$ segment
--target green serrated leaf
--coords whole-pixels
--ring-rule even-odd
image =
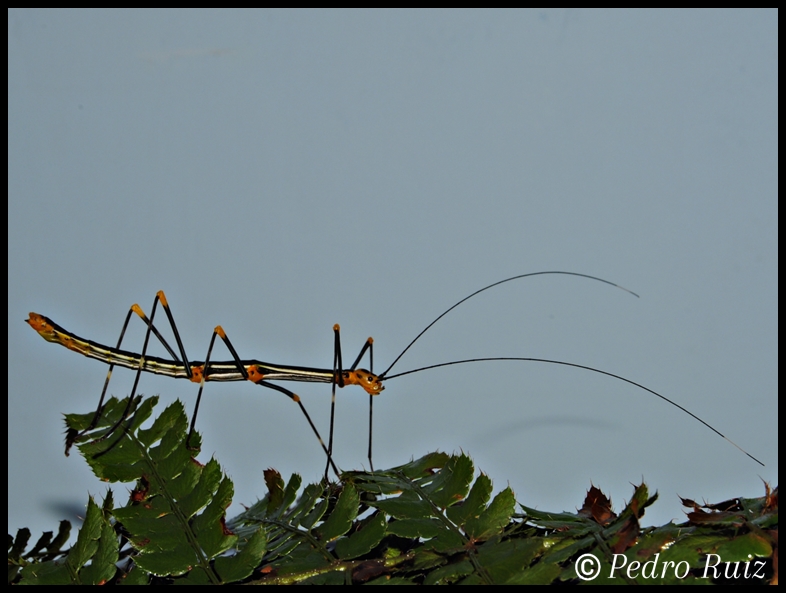
[[[525,569],[519,572],[506,581],[506,584],[529,585],[544,585],[551,584],[561,573],[562,569],[559,564],[553,563],[539,562],[533,566]]]
[[[283,494],[283,497],[279,505],[278,510],[275,514],[279,516],[291,506],[297,498],[297,494],[302,482],[301,476],[297,474],[293,474],[288,482]]]
[[[482,541],[500,533],[511,521],[515,508],[515,498],[512,491],[509,487],[497,494],[497,495],[487,509],[481,513],[478,517],[469,519],[466,523],[465,531],[470,538],[476,541]]]
[[[131,421],[128,425],[128,432],[134,433],[140,429],[141,425],[149,419],[152,414],[152,410],[158,404],[158,396],[143,399],[138,405],[138,407],[131,416]],[[177,401],[173,406],[177,408]],[[182,409],[182,402],[179,407]]]
[[[76,542],[64,560],[30,563],[21,570],[22,583],[29,584],[101,584],[112,578],[116,572],[115,564],[118,558],[118,540],[114,530],[104,516],[102,510],[90,497],[88,502],[84,523],[78,534]],[[70,528],[70,524],[66,525],[61,522],[59,537]]]
[[[335,507],[327,519],[317,530],[324,541],[330,541],[348,532],[351,527],[353,522],[357,515],[359,502],[359,495],[353,484],[346,484],[342,490],[336,503]]]
[[[445,527],[443,522],[437,519],[430,518],[424,519],[403,519],[390,522],[388,526],[388,532],[392,534],[407,538],[417,538],[430,539],[437,536]]]
[[[72,413],[64,414],[63,418],[67,428],[80,432],[88,428],[96,412],[89,412],[87,413]],[[116,398],[112,397],[107,402],[104,407],[105,412],[112,404],[117,402]]]
[[[299,579],[295,579],[295,581],[307,578],[313,574],[322,571],[331,564],[331,560],[325,557],[322,552],[313,548],[307,543],[301,540],[296,547],[278,561],[270,564],[268,568],[276,570],[279,576],[301,575]]]
[[[116,564],[119,557],[119,545],[118,538],[109,522],[104,520],[97,550],[93,556],[91,564],[82,568],[80,576],[81,582],[86,585],[102,585],[114,578],[117,571]]]
[[[552,512],[542,511],[519,504],[519,507],[523,509],[526,516],[527,520],[535,522],[539,524],[543,524],[547,522],[555,528],[569,528],[573,527],[577,524],[586,524],[588,520],[575,514],[562,512]]]
[[[251,575],[255,569],[260,563],[267,550],[267,539],[264,529],[259,528],[245,544],[238,553],[232,556],[224,556],[215,559],[215,569],[223,583],[229,583],[241,581]]]
[[[404,489],[408,487],[408,478],[402,479],[402,474],[391,471],[387,472],[376,472],[372,474],[361,472],[346,472],[341,475],[345,483],[353,483],[358,490],[376,495],[391,495],[399,493]]]
[[[143,474],[147,466],[144,462],[144,453],[137,444],[133,442],[129,435],[150,416],[158,398],[154,397],[142,401],[129,420],[125,421],[122,426],[104,438],[106,431],[99,430],[89,434],[86,438],[97,439],[79,445],[79,450],[97,477],[103,480],[113,482],[119,481],[126,482],[135,480]],[[101,426],[106,422],[106,418],[102,417]],[[118,418],[123,410],[119,410]]]
[[[449,519],[459,526],[463,526],[468,519],[478,517],[484,510],[490,498],[493,487],[490,479],[486,475],[481,474],[474,483],[466,500],[447,509],[446,514]]]
[[[115,510],[115,515],[129,533],[130,541],[139,552],[134,561],[146,571],[158,576],[178,575],[183,574],[199,563],[202,552],[190,535],[190,528],[183,518],[161,494],[147,499],[144,503]]]
[[[150,581],[150,575],[146,572],[137,566],[134,566],[131,570],[120,578],[117,583],[119,585],[147,585]]]
[[[724,562],[743,562],[751,560],[754,557],[758,557],[769,558],[773,553],[773,549],[769,541],[757,534],[751,533],[736,537],[718,546],[716,552]]]
[[[431,572],[424,581],[425,585],[449,584],[454,583],[473,573],[475,569],[469,560],[462,560],[437,569]]]
[[[267,530],[269,557],[269,561],[272,563],[278,558],[286,559],[290,558],[295,550],[302,545],[308,545],[305,535],[299,532],[272,526]],[[299,553],[305,553],[302,548]],[[307,547],[311,549],[312,545]]]
[[[56,560],[30,564],[22,568],[20,584],[39,585],[70,585],[75,583],[71,573],[67,568],[65,564],[65,560]]]
[[[328,506],[328,498],[322,498],[325,489],[315,483],[306,486],[302,494],[296,504],[288,515],[292,524],[299,525],[305,529],[311,529],[322,517]]]
[[[194,463],[187,463],[188,470],[183,473],[173,481],[177,484],[181,479],[186,482],[192,482],[190,476],[194,471],[197,479],[196,483],[191,486],[190,492],[184,493],[183,498],[178,497],[182,487],[171,487],[170,492],[178,500],[181,511],[185,517],[190,518],[209,504],[214,494],[218,489],[222,479],[222,471],[216,459],[211,459],[205,466],[200,468]]]
[[[126,410],[128,403],[128,398],[120,399],[111,396],[104,405],[101,411],[101,415],[92,432],[87,438],[99,438],[105,434],[102,429],[114,427]],[[84,414],[65,414],[64,419],[67,427],[72,430],[79,432],[86,430],[93,420],[96,412],[89,412]],[[142,400],[141,396],[137,396],[128,411],[129,416],[133,414],[137,409]],[[157,400],[157,398],[148,398],[153,399]]]
[[[98,542],[101,536],[104,520],[100,507],[97,506],[91,496],[88,501],[84,522],[77,536],[77,541],[70,551],[66,560],[66,566],[69,571],[74,577],[76,582],[80,582],[79,577],[76,576],[84,565],[93,557],[98,548]]]
[[[165,549],[179,545],[185,541],[186,537],[184,533],[182,517],[178,517],[177,513],[170,508],[169,502],[165,500],[163,496],[159,495],[148,499],[143,505],[129,506],[115,510],[115,515],[129,533],[132,541],[137,542],[140,549],[146,547],[151,540],[155,540],[153,551],[157,548]]]
[[[163,478],[171,479],[179,475],[188,459],[190,459],[192,455],[185,445],[186,434],[184,428],[179,426],[174,426],[167,431],[158,445],[154,446],[149,449],[149,457],[157,461],[158,466],[158,470]]]
[[[110,482],[127,482],[135,480],[144,473],[143,456],[138,447],[133,444],[121,427],[105,441],[92,441],[79,445],[80,452],[87,462],[91,469],[98,478]]]
[[[492,581],[499,584],[506,583],[514,579],[522,571],[530,565],[531,561],[543,550],[543,541],[539,538],[530,538],[528,539],[515,539],[500,541],[491,541],[479,547],[478,552],[478,560]]]
[[[225,517],[226,509],[231,503],[234,492],[234,487],[230,479],[225,476],[219,486],[218,490],[210,503],[201,515],[197,516],[193,521],[193,530],[203,551],[209,558],[213,558],[227,550],[235,544],[237,537],[226,528]]]
[[[638,518],[642,516],[646,507],[657,499],[657,492],[654,496],[652,500],[648,500],[648,489],[645,484],[641,484],[635,487],[634,493],[631,499],[626,506],[625,510],[620,515],[626,514],[624,512],[629,512],[633,514]]]
[[[493,582],[515,584],[578,581],[573,563],[586,552],[597,554],[606,567],[617,540],[629,562],[684,561],[697,573],[709,553],[723,553],[723,560],[773,556],[773,548],[762,525],[778,526],[772,499],[742,499],[732,512],[716,513],[711,509],[688,524],[641,531],[634,519],[656,500],[642,484],[618,518],[604,526],[572,513],[550,513],[522,507],[527,516],[514,516],[513,493],[507,488],[491,500],[491,479],[481,474],[473,483],[474,467],[468,456],[433,453],[388,471],[343,473],[341,485],[310,484],[297,497],[303,481],[295,474],[286,485],[276,471],[265,472],[270,493],[229,523],[224,518],[234,490],[214,459],[201,466],[185,445],[187,421],[180,402],[168,407],[147,429],[137,429],[151,413],[155,400],[136,400],[138,407],[120,430],[100,441],[125,408],[125,403],[111,398],[97,427],[78,441],[96,475],[108,480],[139,480],[127,506],[114,511],[110,493],[97,517],[93,502],[83,529],[66,562],[43,561],[55,545],[51,535],[41,541],[35,556],[23,555],[29,537],[10,544],[24,570],[9,566],[9,576],[21,582],[54,583],[148,582],[150,575],[168,576],[175,584],[234,583],[254,579],[261,583],[444,583],[485,584]],[[118,533],[127,534],[134,549],[121,570],[116,568]],[[93,415],[68,416],[69,425],[86,427]],[[652,583],[685,582],[668,575],[646,580]]]
[[[173,430],[185,433],[187,426],[187,420],[183,404],[178,400],[169,405],[155,420],[149,429],[142,429],[138,430],[137,437],[141,443],[149,448],[155,443],[165,438],[165,436]],[[178,443],[180,439],[174,439],[174,445]],[[162,450],[161,454],[162,458],[166,453]]]
[[[463,550],[467,542],[460,534],[450,530],[444,530],[444,529],[439,532],[437,536],[426,542],[426,546],[440,552],[453,552]]]
[[[198,559],[191,549],[185,540],[182,545],[174,549],[161,549],[156,546],[156,550],[144,549],[135,558],[136,564],[142,569],[147,572],[157,576],[178,576],[187,573],[198,563]]]
[[[558,542],[550,547],[548,552],[541,561],[546,562],[560,563],[564,562],[580,553],[593,549],[597,544],[597,538],[593,535],[586,537],[576,538],[567,533],[561,533]]]
[[[426,476],[432,474],[434,469],[442,469],[450,457],[445,453],[434,452],[436,453],[430,453],[416,460],[392,469],[392,471],[401,473],[410,479],[418,479]]]
[[[328,498],[323,498],[314,508],[310,514],[300,523],[304,529],[312,530],[318,521],[322,520],[330,505],[330,502]]]
[[[406,500],[400,497],[380,501],[376,501],[371,505],[381,510],[387,514],[398,519],[425,519],[431,517],[433,513],[433,508],[427,501],[421,500]]]
[[[447,508],[465,499],[469,491],[469,487],[474,475],[474,465],[468,456],[462,454],[450,458],[431,483],[423,487],[423,491],[436,506],[442,509]]]
[[[221,472],[218,467],[218,479],[211,475],[205,476],[205,467],[193,458],[190,451],[186,453],[178,471],[179,473],[173,477],[165,480],[169,494],[183,506],[184,514],[191,515],[197,512],[198,508],[189,512],[186,511],[185,502],[188,498],[196,499],[189,503],[192,507],[200,499],[204,497],[204,490],[211,490],[204,484],[200,487],[200,481],[207,480],[215,485],[213,487],[217,486]],[[194,495],[196,489],[200,490],[200,494]],[[204,500],[203,505],[208,502]],[[160,476],[164,472],[159,472]]]
[[[448,564],[448,558],[428,548],[420,549],[411,561],[411,566],[414,571],[423,571]]]
[[[353,559],[368,553],[379,544],[386,532],[387,521],[383,513],[378,512],[359,527],[357,531],[346,538],[339,539],[336,544],[336,554],[342,559]]]

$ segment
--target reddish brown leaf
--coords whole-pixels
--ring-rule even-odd
[[[223,515],[220,520],[222,528],[222,531],[224,536],[228,536],[235,535],[235,534],[231,529],[227,527],[226,523],[226,519]]]
[[[132,490],[130,494],[130,500],[134,503],[138,503],[144,501],[147,497],[150,487],[149,481],[145,475],[142,475],[139,481],[138,487]]]
[[[269,490],[274,489],[281,478],[281,474],[276,470],[271,468],[267,468],[263,473],[266,485]]]
[[[581,516],[589,517],[601,525],[606,525],[617,516],[612,510],[611,505],[611,500],[604,495],[600,490],[593,485],[587,493],[583,506],[578,513]]]
[[[627,549],[635,545],[639,534],[640,528],[638,520],[635,516],[630,516],[622,527],[615,535],[613,539],[609,542],[611,551],[616,554],[624,553]]]
[[[683,506],[696,509],[701,507],[694,500],[686,498],[679,497],[681,501],[682,506]]]
[[[704,508],[711,510],[724,511],[728,512],[739,511],[743,509],[741,502],[739,498],[735,498],[729,500],[718,503],[704,505]]]
[[[776,512],[778,508],[778,487],[771,491],[769,484],[765,482],[765,503],[763,511],[766,513],[769,512]]]
[[[700,508],[697,508],[692,512],[686,514],[690,523],[697,524],[702,524],[720,522],[726,522],[735,521],[742,525],[746,519],[736,512],[724,512],[720,511],[710,512],[705,511]]]

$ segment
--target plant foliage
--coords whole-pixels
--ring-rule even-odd
[[[121,429],[109,433],[124,411],[127,401],[109,400],[99,425],[77,438],[79,450],[99,479],[111,482],[137,482],[126,504],[116,506],[110,490],[101,506],[90,498],[82,527],[72,548],[63,550],[71,525],[62,521],[57,537],[48,532],[27,552],[30,532],[23,529],[9,539],[9,583],[35,584],[172,583],[348,584],[357,583],[416,584],[517,584],[578,583],[587,580],[586,563],[594,560],[600,573],[592,582],[682,583],[777,582],[777,488],[758,499],[735,499],[716,505],[701,505],[686,499],[688,522],[644,529],[638,523],[647,507],[657,501],[644,484],[635,487],[632,498],[618,515],[601,491],[592,486],[578,513],[548,513],[517,504],[509,487],[493,496],[492,481],[482,473],[478,477],[469,456],[434,453],[386,471],[343,473],[340,483],[302,485],[298,474],[285,481],[275,469],[264,472],[268,494],[238,516],[227,521],[225,515],[234,487],[213,458],[204,465],[197,461],[199,435],[187,442],[187,419],[180,401],[171,405],[146,428],[141,427],[151,416],[158,398],[138,399]],[[65,416],[71,439],[89,427],[93,414]],[[724,562],[706,570],[713,553]]]

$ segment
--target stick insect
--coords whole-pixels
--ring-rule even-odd
[[[262,361],[241,359],[221,326],[214,329],[204,361],[189,361],[164,291],[159,291],[154,300],[149,318],[136,303],[128,310],[116,347],[111,347],[82,338],[66,330],[45,316],[31,312],[27,323],[45,339],[110,365],[96,412],[89,427],[78,433],[68,433],[66,441],[66,456],[73,444],[84,434],[96,426],[101,416],[105,397],[114,367],[119,366],[137,370],[126,410],[118,422],[106,433],[105,438],[120,427],[130,412],[142,371],[193,381],[200,384],[189,430],[188,442],[193,434],[205,381],[251,381],[261,386],[281,392],[297,403],[326,455],[325,478],[331,468],[338,477],[339,471],[333,459],[333,446],[336,397],[336,387],[342,388],[348,385],[360,385],[369,395],[369,435],[368,458],[373,472],[372,448],[373,436],[373,399],[384,390],[383,382],[398,377],[446,366],[493,361],[528,361],[568,366],[600,374],[625,382],[654,395],[689,415],[726,440],[760,465],[764,464],[694,413],[660,393],[624,377],[592,367],[564,361],[525,357],[493,357],[459,360],[426,366],[395,374],[389,373],[406,352],[436,323],[458,306],[482,292],[514,280],[541,275],[568,275],[606,284],[638,297],[636,293],[610,281],[581,273],[562,271],[543,271],[513,276],[481,288],[451,306],[430,323],[413,339],[381,374],[373,373],[373,339],[369,337],[348,370],[343,367],[339,324],[334,325],[334,344],[333,367],[329,369],[267,363]],[[331,384],[332,390],[329,439],[326,445],[297,393],[272,381],[318,382]],[[131,317],[136,314],[147,326],[141,354],[120,349]],[[168,343],[153,323],[159,304],[166,315],[177,345],[177,352]],[[217,336],[223,341],[232,357],[231,361],[211,361],[211,355]],[[163,345],[172,359],[147,355],[151,334]],[[369,370],[357,368],[367,351],[369,358]]]

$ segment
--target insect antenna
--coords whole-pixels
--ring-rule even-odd
[[[581,273],[564,271],[543,271],[518,275],[495,282],[476,291],[462,299],[446,310],[425,327],[404,349],[385,371],[377,377],[381,380],[386,380],[431,369],[454,365],[478,362],[505,361],[525,361],[547,363],[577,368],[608,376],[635,386],[656,396],[679,409],[704,425],[760,465],[764,466],[764,463],[746,451],[704,420],[683,406],[655,391],[636,382],[612,373],[583,365],[561,361],[535,358],[509,357],[474,358],[431,365],[392,375],[387,375],[413,344],[435,324],[452,310],[478,294],[494,287],[520,278],[542,275],[569,275],[596,281],[618,288],[638,298],[638,294],[620,285],[601,278]],[[369,431],[369,457],[371,453],[371,425]]]
[[[487,357],[462,360],[435,364],[388,376],[387,380],[431,369],[469,363],[499,361],[524,361],[546,363],[577,368],[608,376],[635,386],[656,396],[687,414],[724,439],[761,466],[765,466],[764,463],[749,453],[707,422],[686,408],[667,397],[641,384],[616,374],[580,364],[561,361],[527,357]]]
[[[638,294],[620,285],[601,278],[581,273],[565,271],[541,271],[532,273],[520,274],[495,282],[475,291],[457,302],[442,313],[430,323],[408,344],[383,373],[377,376],[380,382],[390,377],[386,376],[408,350],[434,325],[441,319],[464,302],[485,291],[505,283],[524,278],[543,275],[562,275],[573,276],[603,283],[620,289],[638,298]],[[369,439],[368,456],[369,462],[373,469],[372,453],[373,411],[373,396],[369,397]]]
[[[638,294],[622,286],[604,279],[581,273],[565,271],[541,271],[532,273],[518,275],[495,282],[476,291],[465,297],[446,310],[425,327],[404,349],[394,360],[386,370],[378,376],[381,379],[385,379],[390,371],[416,341],[441,319],[454,309],[466,301],[483,292],[499,285],[515,280],[528,277],[543,275],[566,275],[584,278],[600,282],[620,289],[638,298]]]

